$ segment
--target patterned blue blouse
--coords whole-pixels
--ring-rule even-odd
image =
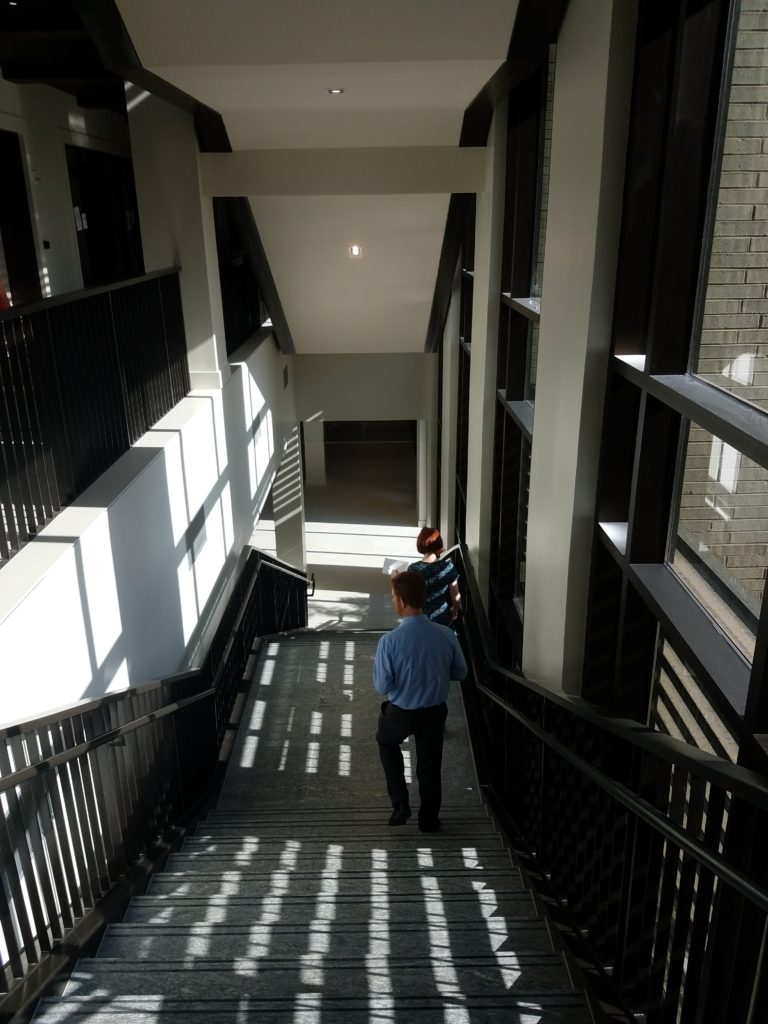
[[[424,576],[427,586],[425,602],[422,611],[430,620],[445,625],[450,625],[452,621],[451,614],[451,605],[449,589],[450,585],[459,579],[459,572],[448,558],[431,562],[417,561],[410,564],[407,570],[418,572]]]

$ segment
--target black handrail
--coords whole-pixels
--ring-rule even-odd
[[[614,716],[585,700],[545,686],[509,669],[497,660],[495,654],[496,647],[491,635],[487,618],[475,612],[477,627],[482,636],[482,649],[489,653],[483,659],[487,669],[526,689],[531,693],[561,707],[585,721],[639,746],[660,759],[682,765],[695,771],[707,780],[728,788],[768,811],[768,784],[762,775],[694,747],[676,738],[656,731],[638,722]],[[474,574],[466,555],[465,546],[458,544],[450,551],[460,550],[464,580],[472,595],[473,609],[483,608]],[[488,691],[498,703],[497,696]]]
[[[0,793],[10,790],[45,772],[68,763],[88,753],[176,712],[214,695],[216,687],[211,687],[194,696],[166,704],[160,709],[117,727],[91,740],[78,744],[59,754],[38,761],[7,776],[0,776]],[[32,729],[39,727],[40,720],[35,720],[31,725]]]
[[[762,776],[633,722],[604,715],[595,705],[527,679],[499,662],[469,557],[462,546],[458,559],[465,611],[460,624],[471,672],[463,691],[482,785],[541,888],[559,904],[558,914],[571,923],[571,943],[611,973],[614,993],[629,1011],[650,1022],[674,1020],[714,1024],[727,1020],[757,1022],[768,1002],[768,967],[763,956],[768,926],[768,786]]]
[[[0,934],[6,954],[0,966],[0,1019],[6,1019],[33,998],[68,953],[63,951],[69,935],[93,932],[102,918],[96,909],[161,841],[194,812],[218,778],[220,752],[257,638],[307,625],[307,576],[251,549],[199,667],[0,729],[0,790],[5,804],[0,819],[0,854],[4,872],[0,888]]]
[[[178,274],[174,268],[9,309],[0,314],[0,505],[4,509],[0,531],[0,568],[63,508],[72,502],[189,392],[190,382]]]
[[[13,319],[19,316],[27,316],[38,312],[116,291],[158,278],[166,277],[178,274],[181,270],[181,266],[174,266],[103,285],[61,293],[30,303],[15,305],[0,311],[0,322]]]
[[[515,718],[562,758],[567,761],[628,809],[702,864],[721,877],[768,915],[768,891],[755,886],[741,873],[735,870],[721,857],[711,852],[702,844],[693,839],[682,829],[676,826],[646,802],[636,797],[629,788],[612,780],[604,773],[597,770],[584,759],[575,754],[564,744],[559,742],[482,684],[475,681],[475,686],[508,714]]]

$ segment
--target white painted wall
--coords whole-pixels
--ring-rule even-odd
[[[0,722],[6,723],[179,670],[194,652],[199,633],[253,527],[269,489],[286,440],[296,425],[293,388],[283,388],[283,369],[288,360],[267,340],[254,352],[245,345],[223,390],[197,391],[185,399],[5,567],[0,578]],[[195,534],[190,528],[201,511],[203,528]]]
[[[558,40],[554,103],[550,190],[543,280],[527,540],[527,573],[522,667],[529,677],[558,689],[577,690],[581,677],[602,412],[610,339],[636,22],[636,5],[625,0],[571,0]]]
[[[437,367],[437,355],[422,353],[391,354],[298,355],[294,357],[297,415],[303,421],[316,418],[326,420],[416,420],[433,418],[432,395]]]
[[[124,156],[130,156],[129,141],[125,119],[109,111],[80,109],[73,97],[59,90],[40,85],[17,86],[0,79],[0,127],[20,135],[26,160],[31,214],[44,295],[55,295],[82,288],[82,279],[65,152],[66,143]],[[43,240],[49,242],[49,248],[43,248]]]
[[[208,196],[308,195],[373,196],[396,194],[414,195],[424,193],[475,192],[482,188],[485,177],[486,148],[449,146],[377,147],[268,150],[261,149],[222,153],[202,153],[199,159],[204,192]]]
[[[219,387],[228,370],[214,226],[212,200],[202,196],[197,160],[198,148],[193,119],[191,115],[130,86],[127,93],[132,151],[145,266],[147,272],[181,265],[180,284],[192,387]]]

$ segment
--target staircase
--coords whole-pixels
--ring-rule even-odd
[[[411,1022],[418,1024],[588,1024],[593,1020],[509,852],[482,805],[473,772],[458,690],[451,695],[444,759],[443,832],[422,836],[413,820],[399,829],[387,826],[389,809],[374,737],[378,700],[370,681],[377,635],[322,633],[270,641],[263,647],[219,804],[153,878],[146,894],[133,900],[123,922],[108,927],[95,957],[78,961],[61,998],[41,1001],[34,1019],[39,1024],[140,1024],[195,1021],[217,1024]]]

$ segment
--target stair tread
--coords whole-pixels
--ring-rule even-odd
[[[182,843],[180,852],[207,851],[211,848],[221,846],[223,850],[228,851],[238,848],[269,851],[284,850],[290,840],[274,836],[263,838],[247,835],[236,836],[212,837],[186,836]],[[501,835],[494,833],[474,840],[469,848],[481,852],[513,854],[511,850],[503,844]],[[368,840],[353,840],[349,841],[345,838],[343,843],[345,853],[357,854],[379,848],[381,843],[372,843]],[[466,847],[461,844],[432,844],[431,852],[436,855],[457,855],[463,852]],[[412,856],[412,847],[405,844],[399,849],[399,840],[390,853]],[[425,848],[429,845],[427,836],[422,834],[419,848]],[[302,845],[308,842],[326,842],[322,840],[310,840],[302,840]]]
[[[251,997],[183,1000],[166,996],[129,996],[117,995],[107,997],[67,996],[55,1001],[43,999],[35,1017],[36,1024],[65,1024],[76,1021],[108,1021],[112,1024],[158,1024],[198,1019],[206,1024],[244,1024],[251,1021],[260,1024],[284,1024],[288,1019],[295,1024],[313,1024],[321,1011],[323,1020],[337,1019],[344,1024],[367,1024],[375,1018],[401,1020],[406,1016],[419,1024],[487,1024],[590,1024],[592,1019],[581,996],[576,993],[540,993],[533,999],[508,994],[461,997],[409,996],[369,996],[365,998],[320,996],[310,993],[282,999],[255,999]]]
[[[361,826],[344,826],[344,841],[365,838],[378,843],[391,841],[418,840],[421,844],[459,840],[468,841],[477,837],[490,837],[498,833],[488,827],[466,827],[452,823],[444,824],[441,832],[426,834],[420,832],[415,822],[391,829],[383,821],[381,825]],[[206,827],[193,833],[196,838],[216,838],[220,836],[240,836],[257,833],[257,837],[278,837],[286,841],[316,838],[326,842],[340,842],[339,828],[320,829],[309,824],[302,826],[291,825],[289,830],[285,825],[215,826],[205,823]]]
[[[208,874],[187,872],[176,874],[158,874],[152,878],[147,890],[149,894],[161,892],[182,892],[192,886],[199,895],[220,896],[241,894],[256,897],[275,895],[271,890],[272,883],[269,876],[244,873]],[[337,893],[366,899],[370,898],[372,887],[370,874],[361,873],[347,876],[343,872],[330,879],[339,888],[332,893],[322,888],[323,880],[318,874],[298,875],[283,872],[275,881],[290,886],[289,892],[306,898],[324,896],[326,900],[337,899]],[[440,897],[445,894],[455,892],[474,894],[484,890],[492,893],[497,890],[526,892],[522,880],[510,872],[508,877],[489,877],[472,881],[463,874],[442,876],[434,895]],[[423,889],[423,875],[414,874],[387,875],[387,896],[400,895],[417,895],[421,901],[432,895]]]
[[[186,960],[215,955],[216,959],[266,958],[270,955],[306,956],[314,943],[328,944],[328,956],[337,957],[360,956],[360,951],[386,942],[397,948],[399,956],[429,957],[432,939],[430,932],[420,921],[393,923],[360,922],[355,925],[329,928],[313,927],[303,923],[282,926],[270,924],[233,925],[228,922],[181,925],[127,923],[108,927],[98,950],[98,957],[116,958]],[[525,921],[508,925],[501,919],[481,922],[474,921],[437,938],[454,955],[522,951],[529,953],[553,952],[549,929],[542,921]]]
[[[266,856],[264,851],[239,850],[228,853],[200,851],[196,852],[186,851],[171,855],[166,863],[166,871],[173,873],[189,870],[195,872],[239,871],[248,869],[254,873],[267,874],[285,870],[295,873],[317,873],[327,869],[327,859],[324,852],[311,853],[301,852],[295,865],[283,867],[281,863],[282,851],[274,851],[273,856]],[[444,858],[433,864],[419,864],[415,855],[402,851],[389,856],[385,869],[377,868],[369,853],[345,855],[340,862],[345,873],[370,873],[371,869],[382,870],[394,875],[407,872],[429,873],[441,875],[462,873],[474,876],[491,872],[517,872],[518,868],[504,850],[498,850],[476,858],[476,863],[462,863],[463,857]]]
[[[244,818],[257,820],[277,818],[285,822],[291,822],[297,817],[314,817],[333,820],[354,821],[359,819],[380,821],[381,817],[387,813],[387,806],[384,802],[369,807],[357,806],[353,810],[341,803],[336,806],[325,806],[321,808],[307,807],[297,808],[295,804],[288,806],[283,804],[266,807],[260,804],[258,808],[233,809],[217,808],[211,809],[205,817],[205,821],[217,821],[223,819],[237,820]],[[488,811],[479,804],[458,805],[442,804],[441,813],[457,818],[486,821],[492,820]]]
[[[402,988],[428,992],[444,985],[465,995],[500,994],[513,990],[517,993],[571,992],[573,987],[560,955],[543,953],[498,953],[488,956],[431,957],[426,964],[423,957],[359,956],[335,959],[325,956],[310,956],[305,963],[292,957],[236,960],[155,961],[99,959],[80,960],[74,970],[68,984],[85,995],[90,990],[102,993],[106,984],[112,992],[195,996],[250,994],[293,995],[304,986],[311,991],[321,985],[327,995],[367,995],[371,993],[389,994],[394,977]]]

